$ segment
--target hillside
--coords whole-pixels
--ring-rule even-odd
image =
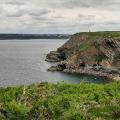
[[[82,32],[84,33],[79,33],[75,34],[71,37],[69,41],[68,41],[56,51],[50,52],[51,53],[47,55],[46,60],[48,61],[57,62],[61,62],[55,67],[56,66],[52,66],[49,70],[53,71],[56,70],[64,72],[75,73],[85,74],[98,76],[117,79],[120,79],[120,32]]]
[[[74,84],[43,84],[26,86],[12,87],[4,88],[0,88],[0,120],[116,120],[120,119],[120,82],[113,82],[115,83],[105,84],[107,85],[87,84],[88,83]]]

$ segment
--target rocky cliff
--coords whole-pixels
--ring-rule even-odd
[[[85,74],[99,76],[111,78],[118,79],[120,78],[120,32],[86,32],[82,33],[79,33],[72,35],[69,41],[68,41],[56,51],[53,51],[48,54],[46,58],[47,61],[58,62],[59,62],[57,66],[53,66],[48,70],[56,70],[64,72],[75,73]]]

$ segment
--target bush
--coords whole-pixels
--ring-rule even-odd
[[[85,83],[77,84],[49,84],[25,86],[10,88],[1,88],[0,91],[0,109],[4,111],[5,112],[0,112],[0,119],[3,120],[34,120],[47,120],[45,119],[52,120],[98,120],[96,119],[105,120],[110,120],[119,119],[120,117],[119,113],[120,109],[120,82],[114,82],[105,85],[99,84],[89,84]],[[26,88],[24,94],[23,93],[24,87]]]

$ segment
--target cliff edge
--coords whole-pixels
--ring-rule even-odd
[[[47,70],[54,71],[59,71],[71,73],[87,74],[90,75],[105,77],[113,79],[120,79],[120,32],[84,32],[82,33],[77,33],[71,36],[70,40],[68,41],[62,46],[55,51],[50,52],[46,57],[46,61],[53,62],[60,62],[56,65],[58,66],[53,66]]]

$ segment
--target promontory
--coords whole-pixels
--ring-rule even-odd
[[[106,31],[104,32],[87,32],[77,33],[71,36],[71,37],[64,45],[57,49],[57,51],[51,51],[46,57],[46,61],[53,62],[58,62],[56,66],[53,66],[47,70],[54,71],[58,71],[70,73],[74,73],[91,75],[113,79],[120,79],[120,32],[118,31]]]

